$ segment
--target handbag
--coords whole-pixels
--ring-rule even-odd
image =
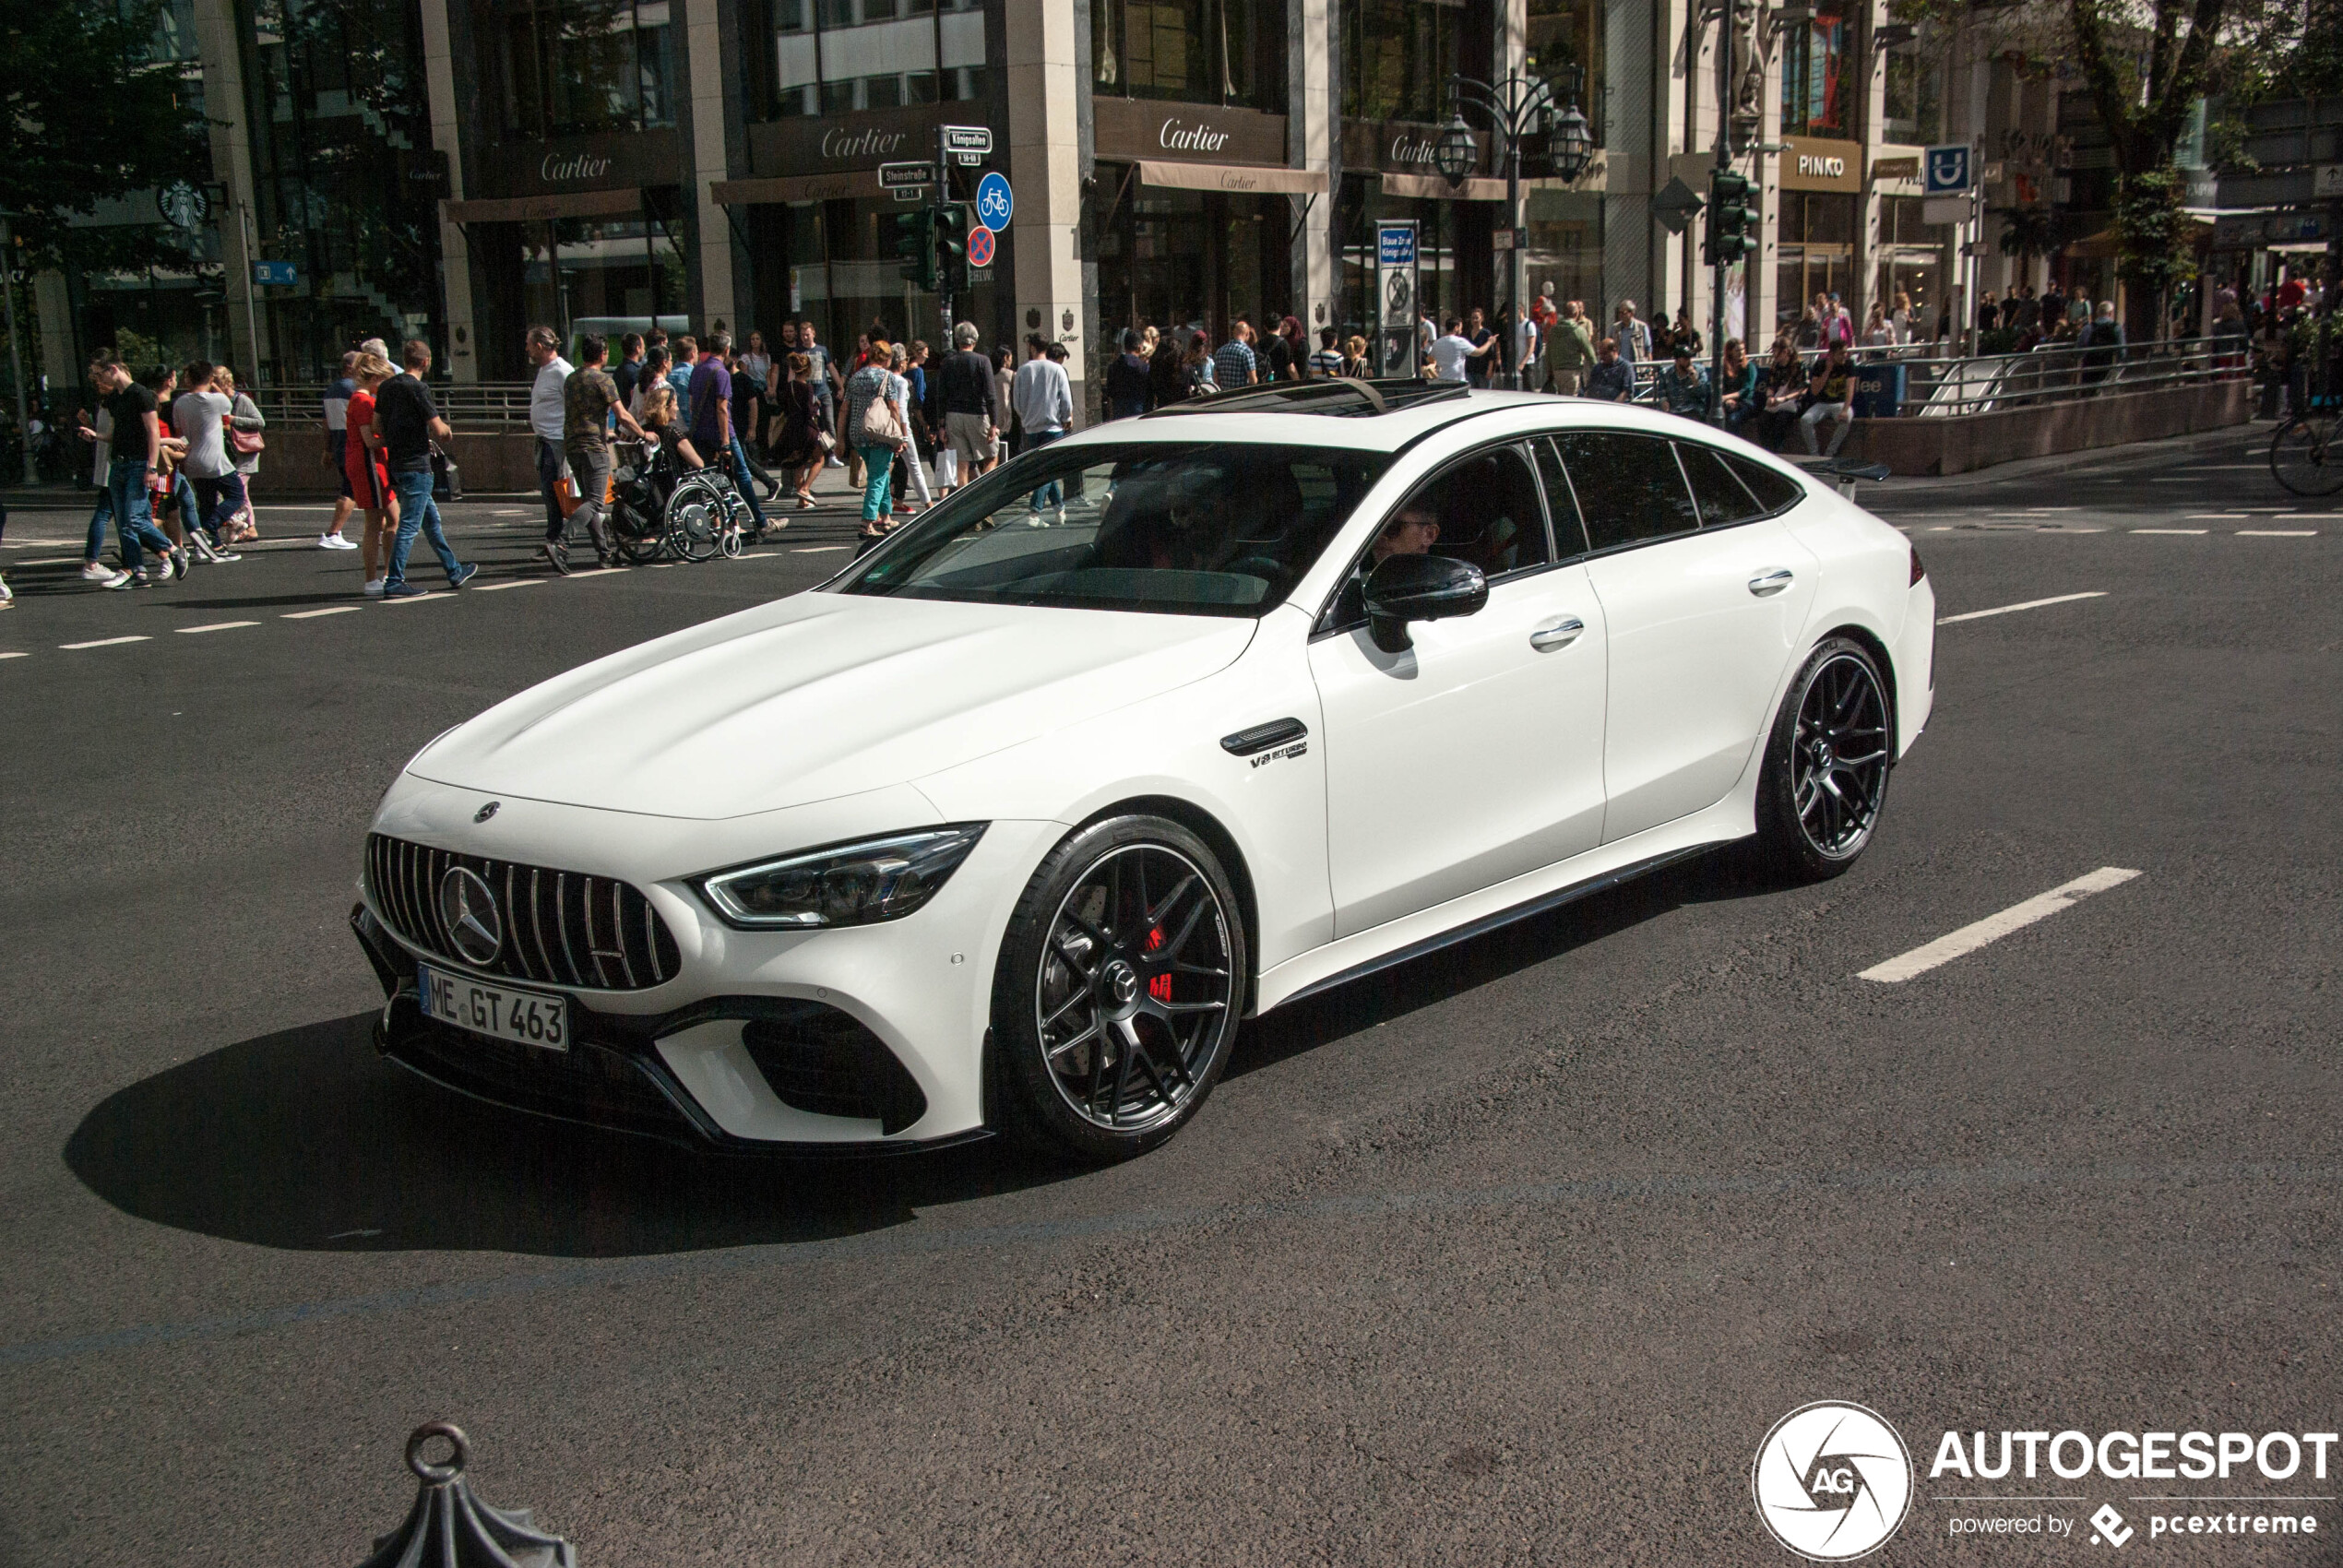
[[[434,500],[456,502],[463,499],[459,465],[434,442],[428,449],[434,481]]]
[[[229,433],[231,446],[234,453],[240,456],[255,456],[266,449],[265,434],[258,431],[248,431],[232,428]]]
[[[889,401],[884,395],[874,397],[866,407],[861,422],[861,445],[897,447],[904,442],[904,433]]]

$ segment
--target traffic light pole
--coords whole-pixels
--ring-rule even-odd
[[[1735,35],[1733,0],[1723,0],[1719,14],[1720,39],[1718,87],[1718,123],[1715,171],[1719,174],[1730,172],[1730,116]],[[1730,263],[1720,244],[1716,250],[1712,277],[1711,371],[1707,403],[1709,422],[1722,426],[1725,415],[1722,388],[1724,303],[1725,284]],[[1712,219],[1722,183],[1711,178]]]
[[[939,254],[936,259],[941,333],[934,353],[934,361],[939,366],[944,356],[951,352],[954,315],[953,278]],[[947,135],[946,128],[939,123],[937,129],[935,222],[933,230],[939,238],[946,232],[946,213],[951,203],[950,155],[946,148]]]

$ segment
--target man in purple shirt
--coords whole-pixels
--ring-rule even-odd
[[[719,330],[709,337],[688,381],[693,448],[716,462],[720,454],[731,458],[724,466],[749,507],[760,533],[767,525],[747,469],[746,454],[731,422],[731,376],[726,365],[732,346],[728,333]]]

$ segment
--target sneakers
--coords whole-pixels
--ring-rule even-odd
[[[381,597],[387,600],[393,600],[425,597],[428,591],[409,581],[402,580],[395,583],[387,583],[381,591]]]
[[[541,552],[554,571],[562,575],[568,575],[570,569],[566,544],[557,540],[548,540],[541,546]]]
[[[189,529],[187,535],[189,542],[188,547],[192,561],[199,561],[208,564],[218,564],[221,558],[220,553],[212,544],[208,536],[198,529]]]
[[[166,559],[167,563],[166,581],[171,577],[184,579],[190,574],[192,563],[184,547],[172,549]]]
[[[216,564],[224,564],[237,562],[243,558],[240,552],[231,550],[214,549],[209,558]]]
[[[477,564],[460,564],[456,571],[449,576],[449,585],[451,588],[460,588],[478,575],[481,569]]]
[[[343,537],[339,531],[321,533],[315,546],[320,549],[336,551],[359,549],[358,545]]]
[[[82,579],[110,589],[122,589],[130,586],[130,575],[109,567],[96,560],[85,563],[80,574]]]
[[[385,591],[387,578],[378,576],[367,580],[363,586],[363,591],[366,596],[380,597]]]
[[[5,577],[0,577],[0,611],[4,611],[14,607],[14,593],[6,581]]]

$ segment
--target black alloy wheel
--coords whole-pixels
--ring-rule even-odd
[[[1778,868],[1802,881],[1825,880],[1841,873],[1860,857],[1876,827],[1894,759],[1893,721],[1885,681],[1872,653],[1848,637],[1831,637],[1815,649],[1792,683],[1769,738],[1756,803],[1759,847]]]
[[[1049,1151],[1097,1163],[1128,1158],[1161,1143],[1197,1111],[1224,1066],[1245,998],[1247,947],[1232,889],[1212,849],[1189,830],[1168,819],[1136,815],[1110,819],[1078,831],[1043,861],[1012,916],[996,974],[993,1009],[994,1060],[1004,1130]]]

